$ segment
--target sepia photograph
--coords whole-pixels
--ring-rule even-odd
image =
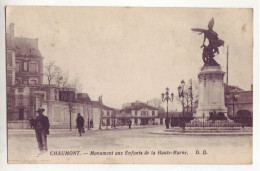
[[[6,105],[7,151],[7,164],[176,164],[238,164],[249,165],[253,163],[253,145],[254,111],[253,107],[254,81],[253,67],[254,47],[254,8],[156,7],[137,7],[81,6],[5,6],[5,37]]]

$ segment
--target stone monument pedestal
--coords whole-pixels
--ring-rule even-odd
[[[227,113],[227,108],[225,107],[224,86],[223,79],[225,72],[222,71],[220,66],[205,66],[201,68],[201,72],[198,74],[199,82],[199,91],[198,108],[197,108],[195,117],[202,117],[204,113],[205,118],[209,116],[209,112],[211,112],[215,111],[216,113],[221,112]]]

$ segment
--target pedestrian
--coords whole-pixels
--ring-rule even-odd
[[[76,122],[79,134],[80,138],[81,136],[81,134],[84,133],[84,121],[85,123],[84,119],[80,114],[79,112],[76,120]]]
[[[90,128],[93,128],[93,120],[91,118],[90,123]]]
[[[132,120],[131,122],[130,118],[128,122],[129,128],[130,130],[131,128]]]
[[[35,120],[36,119],[32,118],[30,120],[30,128],[33,129],[34,129],[35,125]]]
[[[37,116],[35,120],[35,128],[36,138],[38,143],[38,147],[40,151],[40,152],[44,152],[48,151],[47,144],[47,135],[49,134],[49,130],[50,126],[48,117],[43,115],[43,112],[46,110],[42,108],[40,108],[35,112],[37,112]]]

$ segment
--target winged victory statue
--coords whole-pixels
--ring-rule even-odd
[[[217,49],[221,46],[224,46],[224,41],[218,38],[218,34],[214,31],[213,30],[214,22],[214,18],[213,18],[209,21],[208,26],[208,30],[197,28],[193,28],[190,30],[197,32],[199,32],[199,34],[204,34],[204,39],[201,48],[203,48],[202,58],[204,63],[204,66],[219,66],[219,64],[214,60],[215,54],[215,53],[219,54],[219,49]],[[208,42],[208,44],[206,47],[205,42],[207,38]]]

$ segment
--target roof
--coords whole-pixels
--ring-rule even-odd
[[[14,37],[12,40],[13,45],[16,52],[16,56],[32,56],[36,57],[36,56],[40,57],[42,56],[38,48],[38,39],[22,38],[20,38]]]
[[[11,49],[15,50],[16,57],[17,56],[25,56],[40,57],[42,56],[38,48],[38,39],[25,38],[21,37],[22,38],[16,37],[11,37],[10,34],[7,33],[6,36],[6,47],[7,49]]]
[[[244,90],[238,87],[239,86],[227,85],[225,82],[224,85],[225,92],[235,89],[238,91],[244,91]]]
[[[105,105],[101,104],[102,109],[107,110],[114,110],[114,109]]]
[[[131,106],[126,107],[120,111],[124,111],[129,112],[133,110],[140,110],[144,108],[146,108],[150,110],[159,110],[157,108],[150,106],[144,103],[140,103],[142,102],[138,103],[131,103]]]
[[[90,102],[91,100],[88,94],[86,93],[77,93],[77,101],[84,102]]]
[[[114,108],[109,107],[103,104],[99,104],[101,103],[98,101],[89,101],[91,102],[87,103],[97,107],[100,107],[105,110],[114,110]]]

